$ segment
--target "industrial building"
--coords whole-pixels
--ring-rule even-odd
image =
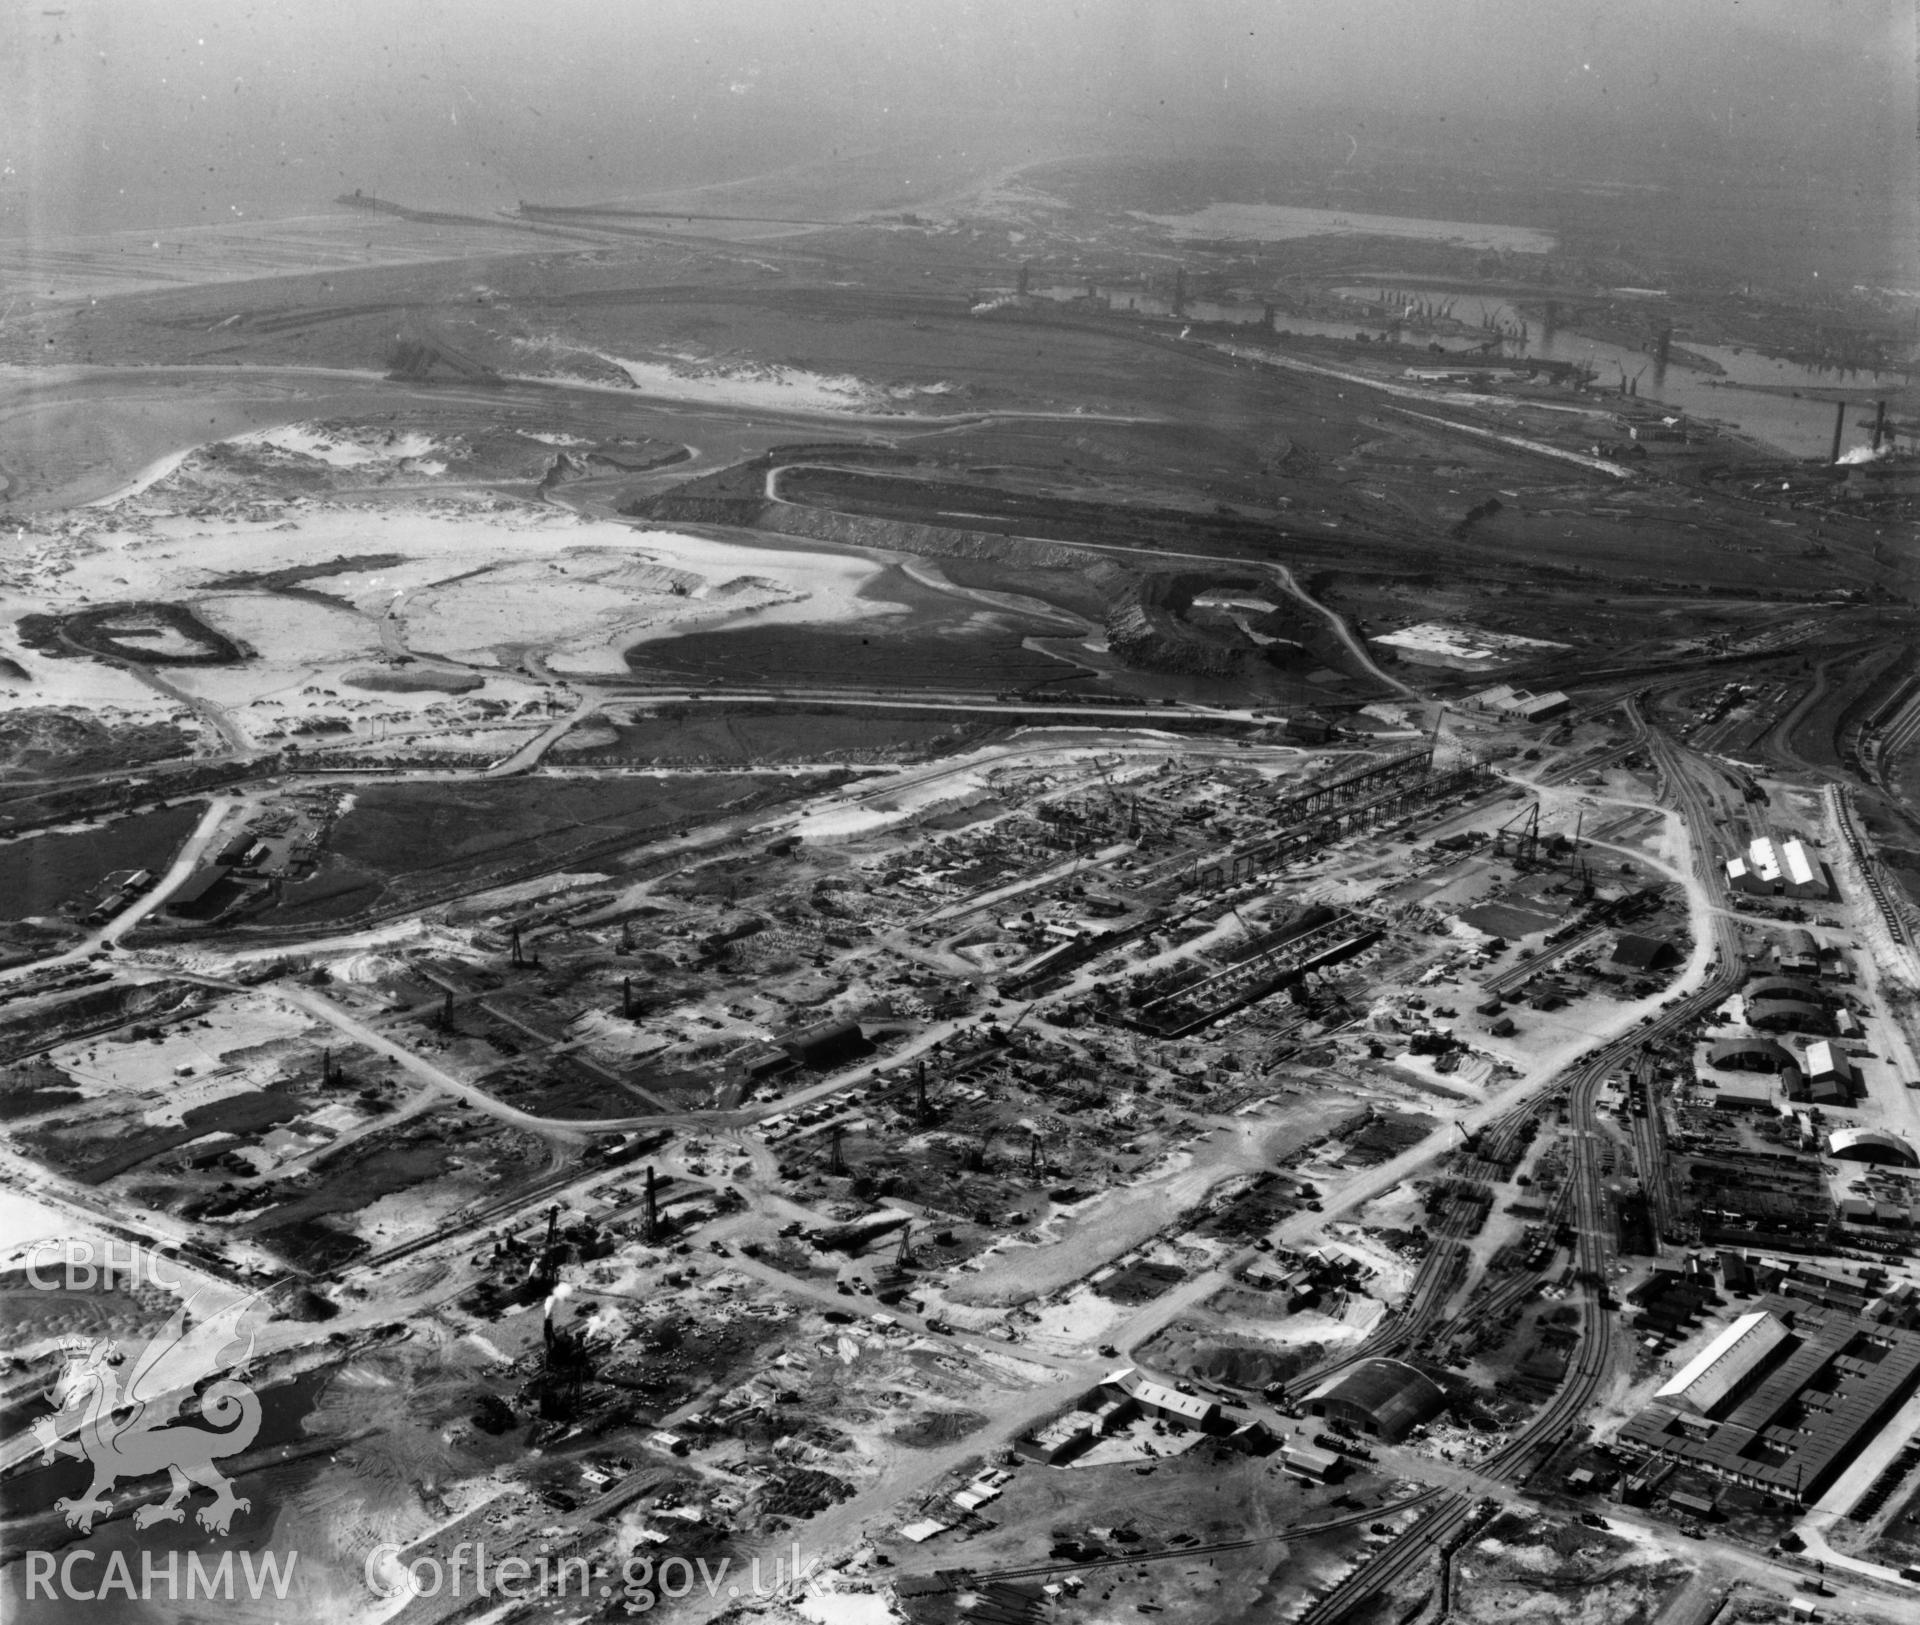
[[[1099,1436],[1099,1429],[1093,1417],[1081,1412],[1068,1412],[1034,1432],[1015,1441],[1014,1450],[1023,1457],[1049,1465],[1063,1465],[1089,1449]]]
[[[1346,1373],[1336,1376],[1307,1398],[1308,1413],[1342,1423],[1389,1442],[1397,1442],[1447,1409],[1447,1394],[1426,1374],[1405,1361],[1385,1357],[1366,1359]]]
[[[1615,968],[1638,972],[1651,972],[1663,969],[1677,962],[1680,954],[1666,939],[1626,933],[1616,939],[1609,961]]]
[[[872,1047],[866,1040],[861,1024],[857,1020],[844,1019],[821,1022],[782,1037],[777,1042],[798,1064],[817,1070],[827,1069],[851,1059],[871,1053]]]
[[[1747,856],[1748,865],[1774,893],[1788,897],[1822,899],[1829,897],[1831,892],[1821,867],[1812,859],[1798,838],[1759,837],[1750,843]]]
[[[1470,695],[1464,703],[1467,707],[1496,713],[1517,721],[1540,722],[1555,719],[1571,710],[1572,701],[1565,693],[1558,691],[1536,694],[1504,684]]]
[[[1789,998],[1824,1004],[1828,1002],[1828,996],[1816,981],[1800,976],[1775,975],[1760,977],[1748,983],[1742,994],[1747,999],[1767,997]]]
[[[1727,859],[1726,872],[1730,888],[1751,895],[1814,899],[1827,899],[1833,894],[1822,867],[1808,854],[1803,843],[1795,838],[1760,837],[1752,841],[1745,856]]]
[[[1849,1102],[1859,1092],[1857,1074],[1851,1060],[1831,1041],[1820,1039],[1809,1043],[1806,1048],[1803,1068],[1809,1093],[1816,1099],[1829,1095],[1836,1097],[1837,1103]]]
[[[1787,1031],[1816,1034],[1830,1034],[1834,1028],[1832,1014],[1824,1004],[1813,1000],[1776,996],[1748,996],[1745,1001],[1745,1013],[1748,1026],[1763,1031]]]
[[[1797,1058],[1783,1045],[1765,1037],[1734,1037],[1708,1042],[1695,1051],[1695,1077],[1698,1084],[1714,1091],[1714,1106],[1720,1110],[1760,1111],[1774,1109],[1782,1095],[1789,1097],[1802,1091],[1804,1079]]]
[[[1829,1138],[1829,1152],[1837,1158],[1892,1166],[1920,1167],[1920,1158],[1906,1142],[1889,1132],[1860,1128],[1837,1129]]]
[[[198,870],[171,894],[164,905],[164,912],[175,917],[201,921],[213,919],[230,907],[242,894],[243,888],[231,878],[224,868],[209,865]]]
[[[1141,1413],[1163,1422],[1210,1431],[1218,1429],[1221,1418],[1220,1406],[1216,1402],[1186,1393],[1129,1369],[1106,1379],[1098,1390],[1104,1404],[1127,1401]]]
[[[1766,1111],[1774,1108],[1776,1104],[1773,1086],[1764,1080],[1749,1079],[1737,1081],[1723,1081],[1715,1084],[1714,1109],[1722,1111]]]
[[[1280,1453],[1286,1472],[1311,1482],[1330,1483],[1341,1469],[1344,1459],[1340,1454],[1298,1441],[1290,1441],[1282,1445]]]
[[[1569,712],[1572,707],[1571,699],[1564,692],[1550,691],[1543,694],[1522,694],[1519,704],[1509,713],[1526,722],[1542,722],[1555,719]]]
[[[1720,1040],[1708,1045],[1706,1060],[1714,1069],[1774,1073],[1798,1071],[1799,1067],[1792,1054],[1782,1045],[1769,1039],[1754,1037]]]
[[[1791,1337],[1787,1326],[1779,1318],[1764,1311],[1756,1311],[1737,1318],[1657,1391],[1654,1398],[1701,1416],[1712,1416],[1748,1380],[1754,1377]]]
[[[1221,1410],[1216,1402],[1180,1392],[1165,1385],[1148,1380],[1140,1382],[1133,1390],[1133,1397],[1144,1413],[1159,1420],[1196,1428],[1207,1429],[1217,1422]]]
[[[1752,1315],[1744,1316],[1622,1428],[1615,1442],[1622,1450],[1806,1505],[1815,1502],[1920,1386],[1920,1334],[1866,1320],[1846,1310],[1772,1296]],[[1688,1400],[1693,1396],[1712,1399],[1708,1415]]]
[[[1778,968],[1783,974],[1816,977],[1821,973],[1821,949],[1811,933],[1803,929],[1795,929],[1787,932],[1775,949],[1775,958]]]
[[[1336,732],[1334,724],[1320,713],[1302,709],[1287,716],[1283,725],[1283,733],[1290,741],[1307,744],[1323,744],[1332,739]]]

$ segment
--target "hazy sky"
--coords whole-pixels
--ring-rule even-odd
[[[1455,122],[1489,117],[1616,134],[1624,154],[1666,138],[1720,161],[1795,167],[1878,190],[1910,174],[1915,129],[1913,0],[1375,0],[1347,7],[1316,0],[536,0],[0,0],[0,233],[204,222],[317,208],[355,185],[429,205],[495,206],[523,198],[599,197],[749,174],[846,148],[1028,141],[1034,151],[1283,141],[1307,120],[1365,129],[1370,117]],[[1583,133],[1566,160],[1605,164],[1607,145]]]

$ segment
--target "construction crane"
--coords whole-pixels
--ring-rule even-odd
[[[1008,1044],[1017,1030],[1038,1007],[1040,1001],[1036,1000],[1029,1004],[1025,1010],[1001,1031],[999,1042]]]
[[[1540,805],[1537,800],[1517,812],[1497,829],[1494,841],[1494,856],[1505,856],[1505,839],[1511,830],[1514,837],[1513,859],[1517,867],[1528,867],[1538,861],[1540,838],[1539,823]]]

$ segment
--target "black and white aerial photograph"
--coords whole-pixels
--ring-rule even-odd
[[[45,1625],[1915,1625],[1920,1594],[1920,0],[0,0],[0,1618]]]

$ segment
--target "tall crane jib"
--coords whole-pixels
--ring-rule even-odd
[[[1539,826],[1540,806],[1536,800],[1519,811],[1499,826],[1495,834],[1494,851],[1497,856],[1508,855],[1508,839],[1512,841],[1511,856],[1517,868],[1531,867],[1538,862],[1541,838]]]

